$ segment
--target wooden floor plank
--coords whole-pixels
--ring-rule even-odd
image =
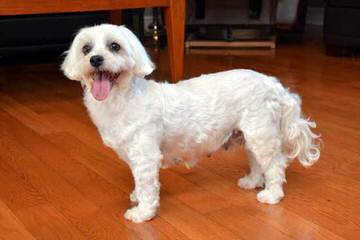
[[[10,124],[17,125],[16,120],[0,111],[3,122],[0,123],[0,131],[3,137],[0,140],[0,150],[5,152],[0,159],[15,169],[46,198],[48,202],[56,208],[71,223],[88,239],[118,239],[126,233],[134,235],[132,231],[127,229],[116,221],[106,216],[100,211],[98,211],[99,207],[86,198],[70,183],[30,151],[24,147],[16,137],[17,132],[13,135],[10,134],[10,129],[4,128],[5,124]],[[89,229],[89,218],[95,214],[98,216]],[[113,230],[109,229],[108,225],[117,226]],[[17,130],[23,133],[23,128],[18,126]]]
[[[118,221],[118,223],[125,226],[143,239],[187,239],[187,237],[183,234],[179,230],[174,228],[161,218],[157,218],[143,224],[134,224],[124,219],[122,211],[117,211],[117,209],[127,209],[129,206],[129,200],[118,200],[120,201],[115,201],[105,206],[101,209],[107,216],[111,216],[112,220]],[[167,233],[166,229],[169,231]]]
[[[40,134],[47,134],[57,131],[46,121],[42,121],[39,119],[39,115],[38,115],[12,98],[7,96],[7,95],[0,93],[1,108],[9,114],[24,124]]]
[[[1,158],[14,169],[15,169],[21,174],[50,201],[57,204],[65,212],[75,219],[86,215],[90,212],[96,210],[96,207],[92,204],[84,199],[82,195],[69,183],[67,182],[52,169],[45,164],[37,157],[18,142],[17,137],[11,129],[6,127],[17,121],[6,115],[0,111],[2,121],[0,124],[0,129],[2,137],[0,140],[0,149],[3,153]]]
[[[209,213],[209,218],[236,232],[240,235],[246,233],[245,239],[334,239],[339,240],[343,239],[328,230],[321,228],[317,225],[307,221],[280,207],[267,206],[254,210],[254,208],[238,207],[233,207]],[[249,216],[245,220],[237,216],[240,212],[247,212]],[[237,219],[234,223],[231,219]],[[267,216],[269,215],[273,216],[270,218]]]
[[[14,129],[14,134],[18,135],[17,141],[47,165],[73,185],[82,195],[97,205],[100,206],[104,204],[108,201],[113,201],[114,198],[126,198],[129,196],[120,189],[111,184],[95,172],[88,168],[75,158],[76,156],[72,157],[56,145],[51,143],[43,137],[35,133],[23,126],[17,125]],[[98,198],[100,194],[102,197]],[[33,139],[30,141],[27,139]]]
[[[3,202],[7,204],[11,210],[16,210],[46,204],[48,203],[47,199],[22,175],[18,174],[16,170],[14,169],[8,164],[0,157],[0,193],[0,197]]]
[[[53,112],[51,113],[47,113],[40,116],[45,120],[49,121],[58,125],[58,129],[60,129],[74,136],[90,147],[103,154],[111,158],[114,158],[115,154],[111,149],[104,147],[104,146],[96,129],[91,123],[85,124],[73,118],[67,114],[60,112]]]
[[[128,194],[132,193],[133,187],[132,176],[129,169],[127,165],[119,159],[115,154],[111,154],[111,157],[108,156],[90,147],[83,142],[87,140],[84,137],[82,142],[76,137],[68,133],[63,133],[61,134],[51,135],[47,136],[47,139],[57,146],[60,150],[66,152],[70,157],[75,159],[80,162],[88,168],[94,172],[101,176],[107,181],[118,187]]]
[[[178,200],[174,198],[167,198],[162,200],[162,204],[160,216],[168,222],[169,222],[178,229],[185,234],[188,238],[196,240],[205,239],[241,239],[241,237],[224,227],[212,221],[203,215],[198,213],[189,207],[185,205]],[[174,208],[177,211],[173,211]]]
[[[83,240],[88,239],[72,224],[56,209],[52,206],[48,205],[43,205],[41,206],[32,207],[15,211],[16,216],[17,216],[36,239],[41,240],[60,240],[64,239],[75,240]]]
[[[274,227],[258,218],[254,216],[254,214],[251,209],[237,208],[234,207],[220,210],[208,214],[208,216],[211,220],[232,231],[243,239],[293,239],[286,232],[280,231]],[[241,217],[245,215],[245,218]]]
[[[3,240],[20,240],[18,239],[27,240],[35,240],[35,239],[27,230],[24,226],[22,222],[20,222],[9,208],[1,201],[0,202],[0,239]]]

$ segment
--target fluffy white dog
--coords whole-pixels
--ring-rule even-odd
[[[258,201],[271,204],[278,203],[284,196],[282,185],[285,181],[285,170],[290,160],[297,157],[302,165],[309,166],[318,160],[320,153],[317,141],[318,136],[311,132],[311,128],[315,128],[315,123],[303,118],[301,114],[301,105],[300,98],[283,87],[276,78],[268,76],[249,70],[234,70],[204,75],[174,84],[160,83],[143,78],[154,70],[154,66],[140,42],[132,32],[123,26],[105,24],[81,29],[76,36],[61,67],[68,79],[80,81],[84,87],[84,102],[92,119],[99,131],[104,143],[116,151],[121,158],[128,163],[134,176],[135,188],[129,198],[138,205],[126,211],[125,218],[135,222],[143,222],[154,217],[159,206],[159,169],[180,162],[191,165],[197,160],[236,140],[243,138],[250,158],[250,173],[239,180],[238,185],[246,190],[265,186],[257,195]]]

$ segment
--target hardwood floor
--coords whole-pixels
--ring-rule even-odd
[[[250,68],[279,77],[284,84],[302,95],[305,113],[317,121],[324,143],[320,162],[306,170],[295,161],[287,170],[286,196],[280,204],[272,206],[262,204],[256,201],[256,191],[245,191],[236,186],[237,179],[247,172],[247,161],[243,149],[221,150],[210,158],[202,160],[195,168],[188,170],[181,166],[161,171],[161,208],[158,218],[143,224],[133,224],[124,220],[122,214],[130,205],[128,196],[133,187],[132,177],[127,166],[109,149],[103,145],[95,128],[89,119],[81,100],[81,86],[76,82],[66,80],[59,71],[57,65],[0,66],[0,239],[47,239],[233,239],[360,239],[360,59],[326,57],[321,45],[316,41],[309,40],[302,44],[280,44],[275,53],[249,55],[243,52],[237,56],[227,56],[192,54],[185,54],[185,76],[190,77],[205,73],[234,68]],[[159,67],[153,77],[157,79],[169,78],[167,52],[162,50],[151,54]]]

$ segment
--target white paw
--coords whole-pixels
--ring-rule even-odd
[[[156,210],[148,209],[141,207],[137,206],[127,210],[124,215],[124,217],[128,220],[136,223],[140,223],[151,219],[156,215]]]
[[[136,197],[135,189],[130,195],[129,197],[131,202],[135,203],[138,202],[137,195]]]
[[[263,177],[257,178],[255,179],[251,177],[248,175],[245,176],[239,179],[238,184],[238,186],[244,189],[253,189],[257,187],[262,187],[264,182]]]
[[[275,204],[279,202],[284,196],[282,189],[264,189],[257,194],[257,200],[260,202],[270,204]]]

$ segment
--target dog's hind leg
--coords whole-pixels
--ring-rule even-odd
[[[253,188],[262,184],[264,179],[265,186],[264,190],[260,191],[257,196],[258,201],[263,203],[274,204],[279,202],[283,198],[284,194],[282,186],[285,181],[285,169],[287,165],[287,158],[282,153],[282,141],[280,133],[280,124],[276,124],[279,120],[276,115],[274,116],[269,109],[259,109],[258,112],[253,112],[253,116],[248,115],[248,119],[243,119],[242,126],[243,126],[242,130],[244,135],[246,149],[251,152],[251,163],[250,161],[251,170],[250,174],[239,180],[239,186],[246,188]]]
[[[239,187],[246,189],[253,189],[257,187],[263,187],[264,183],[264,178],[263,173],[261,167],[257,161],[256,160],[253,154],[249,151],[248,152],[249,159],[250,165],[250,173],[243,177],[239,179],[238,184]]]
[[[287,164],[287,159],[281,152],[281,146],[280,141],[275,135],[271,138],[265,136],[257,136],[257,138],[268,140],[262,144],[262,140],[246,139],[247,145],[253,156],[251,166],[251,173],[243,178],[239,180],[239,185],[246,188],[246,184],[249,184],[249,180],[254,180],[250,183],[255,187],[265,183],[265,188],[257,194],[257,200],[263,203],[274,204],[279,202],[284,196],[284,194],[282,186],[285,181],[285,171]]]
[[[278,203],[284,196],[283,187],[283,183],[286,182],[285,175],[285,170],[287,166],[287,159],[281,152],[277,151],[273,156],[273,158],[266,170],[264,172],[265,184],[265,188],[257,194],[257,200],[263,203],[274,204]]]

